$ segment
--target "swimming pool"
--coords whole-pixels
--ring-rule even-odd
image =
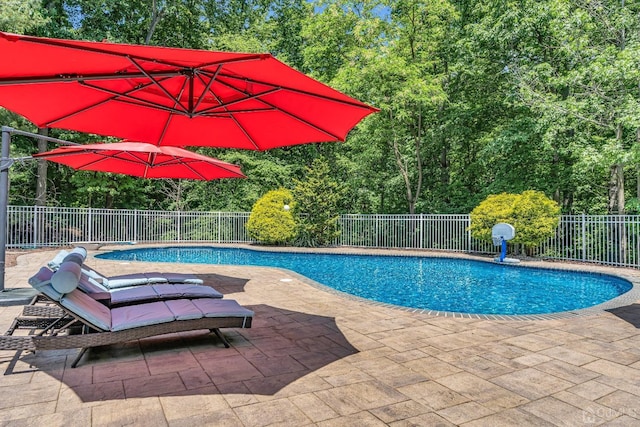
[[[97,255],[98,258],[118,260],[266,266],[289,269],[331,288],[367,299],[399,306],[428,310],[477,314],[516,315],[543,314],[575,310],[594,306],[619,296],[633,288],[629,281],[613,276],[593,273],[530,268],[464,259],[409,256],[354,255],[265,251],[238,248],[196,247],[164,247],[160,248],[143,248],[110,252]]]

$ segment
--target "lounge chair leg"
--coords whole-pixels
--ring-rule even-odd
[[[81,349],[80,352],[71,365],[71,368],[76,368],[77,365],[82,357],[88,349],[88,347],[85,347]]]
[[[223,343],[226,348],[230,348],[230,344],[218,328],[214,328],[216,329],[212,329],[212,330],[216,335]]]

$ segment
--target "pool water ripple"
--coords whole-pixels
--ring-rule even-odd
[[[517,315],[545,314],[576,310],[594,306],[620,296],[634,287],[629,281],[613,276],[595,273],[524,267],[464,259],[435,257],[334,254],[260,251],[238,248],[194,247],[165,247],[125,250],[99,254],[98,258],[119,260],[265,266],[289,269],[331,288],[360,297],[388,304],[419,309],[476,314]]]

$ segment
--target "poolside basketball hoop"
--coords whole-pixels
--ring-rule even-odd
[[[515,236],[515,229],[512,225],[505,223],[499,223],[494,225],[492,229],[492,239],[494,246],[501,246],[501,250],[500,257],[495,259],[495,261],[499,262],[516,263],[520,261],[516,259],[506,258],[507,241],[513,239]]]

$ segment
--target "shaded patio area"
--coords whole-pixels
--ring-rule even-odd
[[[282,270],[256,267],[120,262],[89,258],[88,264],[110,275],[145,270],[195,273],[227,296],[256,311],[252,329],[223,331],[233,346],[226,350],[214,336],[199,332],[147,339],[89,351],[77,369],[69,367],[78,350],[40,352],[34,355],[0,351],[0,422],[4,425],[121,425],[126,424],[163,426],[219,425],[232,426],[303,425],[336,426],[368,425],[517,426],[632,425],[640,423],[640,303],[589,315],[547,320],[497,320],[433,316],[374,304],[328,292]],[[18,258],[18,266],[7,268],[7,287],[27,287],[26,279],[57,252],[30,252]],[[6,330],[21,307],[0,307],[0,326]],[[621,271],[640,280],[640,271],[600,268],[605,271]]]

